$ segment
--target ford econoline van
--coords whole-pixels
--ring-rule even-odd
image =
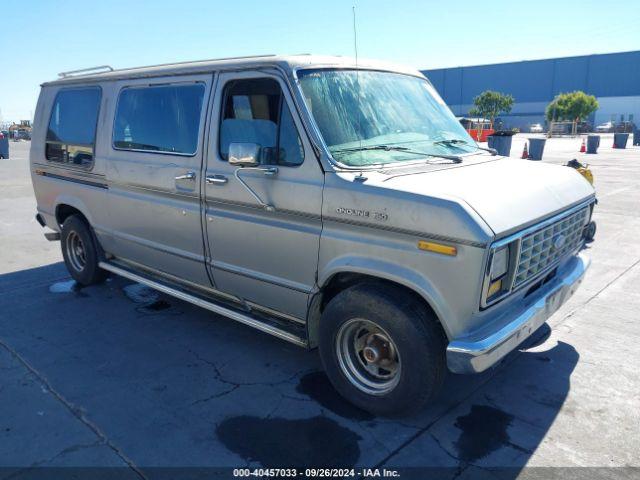
[[[83,286],[99,283],[110,273],[135,281],[306,348],[318,348],[325,370],[338,392],[358,406],[380,415],[418,409],[436,394],[446,372],[475,373],[492,367],[534,332],[575,292],[590,262],[581,251],[595,201],[594,188],[571,168],[499,156],[479,146],[465,131],[427,79],[418,71],[386,63],[314,56],[261,56],[114,70],[109,67],[66,73],[42,86],[35,117],[30,160],[39,223],[47,228],[47,238],[61,241],[64,260],[72,277]]]

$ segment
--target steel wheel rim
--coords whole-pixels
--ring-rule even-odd
[[[340,368],[351,384],[363,392],[372,395],[383,395],[394,389],[400,380],[401,368],[400,353],[391,336],[381,327],[373,321],[360,318],[354,318],[344,323],[337,332],[335,346]]]
[[[78,234],[74,231],[71,231],[67,237],[66,242],[66,248],[69,260],[72,266],[76,271],[80,272],[86,267],[86,251],[84,243]]]

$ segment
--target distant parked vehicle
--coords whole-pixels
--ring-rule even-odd
[[[614,126],[613,122],[609,121],[601,124],[597,126],[596,127],[595,131],[601,133],[608,133],[613,132],[614,128]]]
[[[31,133],[29,130],[25,129],[18,129],[15,135],[17,139],[26,140],[31,140]]]
[[[619,133],[632,133],[634,130],[634,123],[630,121],[622,121],[624,122],[619,122],[615,124],[614,128],[614,132]]]
[[[483,118],[477,118],[459,117],[458,120],[472,138],[479,142],[487,142],[487,137],[495,132],[495,130],[491,128],[491,124],[490,120]]]
[[[530,130],[531,133],[543,133],[544,129],[542,125],[540,123],[536,123],[531,125]]]
[[[592,125],[588,122],[585,121],[581,122],[577,122],[576,129],[577,133],[589,133],[593,131]]]
[[[8,141],[9,139],[8,132],[2,131],[0,131],[0,159],[10,158],[9,157],[9,145]]]

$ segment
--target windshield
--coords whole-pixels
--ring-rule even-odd
[[[378,71],[317,69],[299,71],[300,85],[306,102],[334,159],[346,165],[354,167],[419,160],[438,161],[440,155],[446,156],[440,160],[446,163],[446,157],[457,156],[478,151],[478,147],[428,82],[424,79],[408,75]]]

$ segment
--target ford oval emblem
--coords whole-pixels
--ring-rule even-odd
[[[553,239],[553,245],[554,249],[558,250],[562,248],[564,246],[566,239],[565,235],[559,234]]]

